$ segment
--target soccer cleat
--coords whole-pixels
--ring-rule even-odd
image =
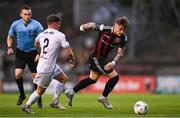
[[[114,108],[112,106],[107,99],[107,97],[100,96],[98,99],[98,103],[99,102],[103,104],[105,108],[110,109]]]
[[[39,109],[42,109],[43,108],[41,96],[38,100],[37,105]]]
[[[74,94],[73,95],[73,90],[69,89],[71,90],[66,90],[65,93],[67,97],[69,107],[70,106],[72,106],[72,101]]]
[[[26,105],[22,106],[22,108],[21,108],[23,112],[31,114],[34,114],[36,112],[33,112],[29,105],[24,104]]]
[[[65,110],[66,109],[63,105],[62,106],[58,100],[53,100],[50,105],[50,107],[55,108],[62,110]]]
[[[26,98],[26,96],[19,96],[17,103],[18,106],[21,105]]]

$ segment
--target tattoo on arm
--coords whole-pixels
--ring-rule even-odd
[[[120,58],[124,56],[124,49],[120,48],[118,48],[118,51],[116,56],[113,61],[116,63],[120,60]]]
[[[90,23],[83,24],[84,29],[92,29],[96,28],[96,24],[93,22],[88,22]]]

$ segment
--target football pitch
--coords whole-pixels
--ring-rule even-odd
[[[105,109],[98,101],[97,103],[98,94],[78,94],[74,97],[73,102],[73,107],[68,107],[66,99],[66,97],[63,93],[60,98],[61,103],[66,107],[66,110],[60,110],[52,108],[51,109],[49,105],[51,101],[53,96],[50,94],[44,94],[43,97],[43,103],[44,107],[43,109],[39,109],[38,110],[36,102],[32,107],[33,111],[35,111],[35,114],[27,114],[21,111],[20,107],[16,106],[16,102],[18,95],[19,94],[0,94],[0,117],[136,117],[139,115],[134,114],[133,107],[134,103],[139,100],[144,100],[142,101],[148,102],[147,103],[149,107],[149,112],[145,115],[139,117],[180,117],[180,94],[110,94],[109,99],[113,106],[112,110]],[[25,96],[29,97],[29,93]]]

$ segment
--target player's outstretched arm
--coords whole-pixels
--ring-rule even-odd
[[[92,22],[87,22],[89,23],[82,24],[80,27],[80,31],[84,31],[84,32],[89,29],[95,29],[96,27],[96,23]]]

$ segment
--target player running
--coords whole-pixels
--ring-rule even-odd
[[[126,17],[116,18],[114,26],[106,26],[102,24],[100,25],[93,22],[86,23],[81,25],[80,28],[81,31],[85,31],[91,29],[93,29],[99,32],[99,36],[98,36],[95,49],[94,49],[89,58],[89,63],[90,73],[89,77],[82,80],[72,89],[69,89],[65,91],[65,93],[68,99],[68,103],[71,107],[72,105],[72,101],[74,94],[92,84],[96,83],[96,82],[100,76],[101,75],[106,75],[110,78],[107,82],[105,86],[104,90],[101,96],[99,96],[98,101],[103,104],[105,108],[112,109],[112,105],[108,102],[107,97],[109,94],[113,89],[117,83],[119,79],[118,73],[113,69],[115,65],[118,61],[124,55],[124,51],[127,40],[127,36],[126,36],[125,32],[128,26],[128,18]],[[109,62],[107,60],[108,55],[110,52],[114,47],[118,47],[117,54],[114,59],[113,61]]]
[[[35,82],[38,86],[37,89],[33,92],[26,103],[22,108],[23,111],[27,113],[34,113],[31,108],[31,105],[36,102],[37,99],[43,94],[53,78],[57,80],[61,83],[65,83],[68,78],[66,75],[56,63],[58,52],[58,51],[62,45],[63,48],[65,48],[66,52],[69,55],[70,61],[73,67],[75,65],[75,61],[73,53],[68,42],[66,41],[65,36],[64,34],[58,31],[60,27],[61,22],[61,18],[58,16],[54,14],[52,14],[47,17],[47,23],[48,27],[46,30],[39,34],[36,40],[35,44],[37,48],[41,50],[40,53],[40,58],[37,67],[37,74],[34,80],[34,84]],[[58,100],[59,95],[55,101],[54,99],[54,103],[51,104],[52,107],[56,107],[60,108],[62,107]]]

